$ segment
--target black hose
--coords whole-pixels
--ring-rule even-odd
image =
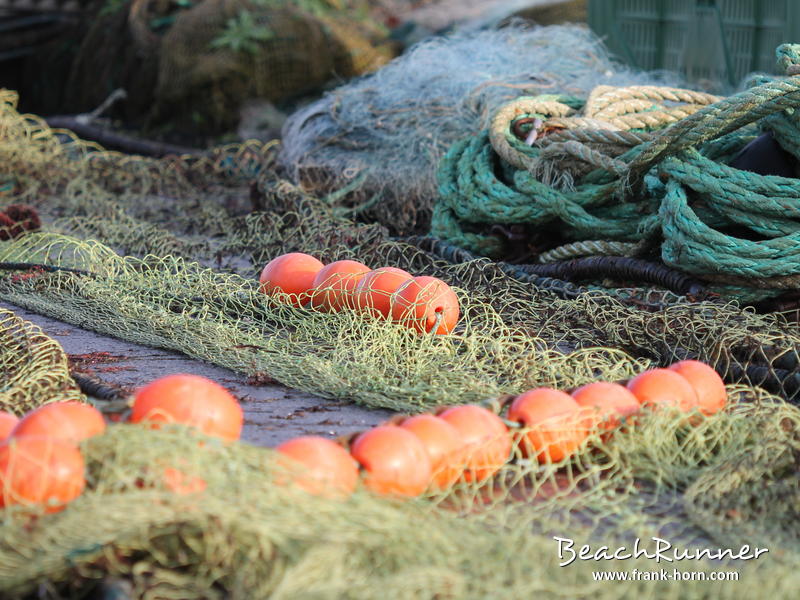
[[[663,265],[631,257],[601,256],[597,257],[586,257],[546,264],[515,265],[522,271],[539,276],[571,281],[582,280],[595,280],[610,278],[640,283],[647,283],[657,285],[678,294],[699,298],[707,297],[708,293],[704,285],[691,277]]]

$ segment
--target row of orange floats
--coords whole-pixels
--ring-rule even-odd
[[[447,406],[433,414],[400,417],[339,442],[316,436],[304,436],[289,440],[276,447],[280,468],[274,481],[282,486],[291,483],[308,493],[339,497],[351,494],[361,480],[367,489],[382,496],[413,497],[450,488],[459,481],[480,483],[495,475],[510,458],[515,444],[524,457],[544,463],[559,463],[579,452],[594,430],[607,435],[638,418],[643,409],[671,408],[688,413],[711,415],[726,406],[727,394],[721,378],[709,365],[688,359],[664,369],[647,370],[626,383],[594,382],[569,393],[549,388],[535,388],[511,399],[505,420],[484,406],[472,405]],[[76,402],[58,402],[41,406],[19,419],[6,412],[0,415],[0,508],[18,504],[43,506],[48,513],[58,511],[81,494],[86,484],[79,443],[106,430],[103,415],[93,406]],[[172,375],[152,382],[135,393],[129,421],[157,428],[167,423],[187,425],[229,443],[240,438],[244,418],[239,402],[223,387],[205,378],[191,375]],[[178,468],[164,468],[163,479],[167,488],[177,493],[203,492],[207,484],[200,478],[185,478]]]
[[[346,309],[359,311],[376,318],[391,319],[419,332],[446,334],[452,331],[458,321],[460,313],[458,298],[449,286],[438,278],[427,276],[415,276],[399,268],[388,266],[372,270],[362,263],[351,260],[339,260],[326,265],[311,255],[295,252],[276,257],[265,266],[260,276],[261,290],[268,295],[284,299],[294,306],[306,306],[323,312],[336,312]]]
[[[399,417],[355,436],[341,444],[317,436],[305,436],[284,442],[276,449],[301,465],[303,470],[294,481],[307,492],[320,493],[327,489],[346,494],[355,490],[361,469],[363,484],[376,494],[405,497],[419,496],[427,491],[443,491],[460,481],[480,483],[493,476],[510,459],[515,443],[524,457],[543,463],[560,463],[577,453],[594,431],[608,432],[632,421],[644,409],[655,410],[669,408],[688,413],[713,414],[725,407],[727,395],[723,381],[711,367],[698,361],[688,360],[675,363],[667,369],[654,369],[644,372],[623,385],[609,382],[594,382],[569,393],[549,388],[532,389],[514,398],[510,403],[505,420],[481,405],[448,406],[434,414]]]

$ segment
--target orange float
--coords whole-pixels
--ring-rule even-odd
[[[448,408],[438,416],[452,425],[459,433],[462,439],[465,465],[464,476],[466,481],[481,482],[495,474],[508,460],[511,450],[512,443],[506,426],[496,414],[482,407],[475,405],[463,405]]]
[[[0,441],[4,440],[5,438],[9,436],[14,428],[19,423],[19,418],[15,415],[9,412],[4,411],[0,411]]]
[[[425,491],[431,480],[431,461],[421,440],[410,431],[393,425],[385,425],[368,430],[357,437],[350,449],[352,455],[365,470],[364,483],[367,488],[380,495],[407,497],[419,496]]]
[[[628,382],[627,387],[637,398],[641,405],[654,408],[665,407],[676,408],[684,412],[688,412],[698,408],[698,399],[694,389],[688,380],[675,371],[661,368],[646,371],[636,376]]]
[[[284,457],[288,457],[288,461],[279,459],[278,464],[282,467],[292,471],[292,483],[309,494],[328,496],[350,495],[356,488],[359,476],[358,464],[345,448],[330,440],[319,436],[302,436],[282,443],[275,449]],[[278,483],[282,482],[282,475],[278,475]]]
[[[189,476],[179,469],[172,467],[168,467],[163,470],[163,481],[165,486],[174,493],[180,495],[185,495],[203,492],[207,487],[207,482],[202,478],[195,476]]]
[[[589,413],[583,408],[567,393],[550,388],[539,388],[523,393],[515,399],[508,411],[508,419],[519,423],[530,430],[518,438],[522,452],[527,457],[535,456],[540,463],[557,463],[573,455],[587,438],[594,421]]]
[[[16,505],[43,506],[48,513],[58,512],[81,494],[85,486],[84,463],[82,455],[74,444],[62,440],[36,436],[10,437],[0,445],[0,508]]]
[[[391,315],[393,320],[400,322],[417,331],[423,333],[431,332],[436,327],[435,334],[441,335],[451,332],[456,325],[460,315],[459,303],[456,295],[446,283],[434,277],[420,276],[412,279],[403,284],[392,297],[391,306]]]
[[[261,290],[268,295],[275,295],[279,293],[289,294],[291,305],[300,306],[308,301],[308,293],[317,274],[324,266],[322,262],[308,254],[300,253],[289,253],[277,257],[270,261],[264,268],[260,276]]]
[[[25,415],[18,423],[11,433],[11,437],[26,436],[39,436],[62,440],[76,444],[93,436],[101,434],[105,431],[106,425],[102,414],[92,405],[74,401],[48,403],[41,406]]]
[[[411,274],[401,269],[393,267],[382,267],[368,273],[359,281],[354,290],[353,295],[355,307],[376,317],[388,318],[391,314],[391,300],[394,293],[404,284],[414,278]]]
[[[432,471],[431,488],[435,490],[445,490],[454,484],[463,473],[465,456],[462,450],[464,443],[457,429],[445,420],[430,414],[421,414],[406,419],[400,424],[401,428],[409,430],[421,440],[431,460]]]
[[[243,424],[243,412],[236,398],[220,385],[204,377],[186,374],[177,374],[164,377],[150,383],[137,391],[135,396],[130,419],[130,423],[147,423],[156,429],[162,424],[180,424],[195,427],[207,435],[221,438],[227,441],[239,440]]]
[[[344,308],[355,308],[353,292],[360,279],[370,272],[369,268],[360,262],[349,260],[340,260],[329,264],[318,272],[312,283],[311,298],[311,307],[328,312],[336,312]]]
[[[572,392],[572,397],[580,407],[596,409],[600,427],[608,430],[616,428],[624,420],[639,412],[641,406],[636,396],[629,390],[620,384],[607,382],[595,382],[583,386]]]
[[[706,364],[695,360],[685,360],[671,365],[668,369],[677,373],[686,379],[693,388],[696,394],[700,411],[706,415],[711,415],[723,409],[727,403],[727,394],[724,382],[720,376],[713,368]]]

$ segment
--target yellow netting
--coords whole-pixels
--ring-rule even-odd
[[[152,432],[133,426],[112,426],[106,434],[83,444],[90,478],[86,492],[63,512],[30,522],[25,514],[8,510],[0,528],[0,591],[17,596],[37,589],[77,595],[99,585],[119,589],[123,580],[134,598],[483,598],[505,596],[652,598],[706,598],[791,597],[797,583],[796,476],[800,412],[791,406],[747,393],[749,401],[692,427],[671,416],[652,417],[637,429],[616,433],[609,443],[593,437],[591,445],[569,464],[540,468],[518,458],[483,486],[460,483],[449,493],[406,502],[375,498],[362,489],[346,501],[317,498],[275,483],[272,451],[236,444],[225,448],[212,439],[203,442],[181,430]],[[683,551],[732,548],[737,555],[742,544],[770,550],[765,556],[731,565],[701,559],[667,563],[642,558],[623,561],[577,561],[562,567],[555,536],[574,541],[576,550],[584,543],[631,549],[636,538],[652,553],[655,536]],[[646,580],[617,585],[594,581],[592,571],[656,572],[662,569],[692,573],[738,573],[739,581],[655,584]],[[163,469],[178,468],[188,482],[202,477],[208,487],[200,493],[177,494],[166,488]],[[766,439],[786,450],[766,453],[758,451]],[[748,454],[747,471],[759,477],[741,477],[741,457]]]
[[[67,356],[57,342],[43,334],[40,328],[18,317],[11,311],[0,308],[0,410],[7,411],[20,415],[37,406],[52,400],[75,400],[84,397],[70,376]]]
[[[374,499],[362,490],[345,503],[302,496],[271,483],[271,452],[242,445],[224,447],[176,432],[149,432],[121,425],[83,446],[89,469],[88,491],[65,511],[30,522],[11,510],[0,523],[0,590],[7,595],[84,593],[100,582],[109,590],[130,585],[136,598],[322,598],[604,597],[790,597],[797,587],[796,560],[798,409],[784,401],[797,393],[799,328],[779,315],[759,315],[731,304],[690,302],[659,290],[629,290],[617,297],[597,292],[572,296],[573,288],[555,283],[548,289],[512,278],[497,264],[485,259],[454,264],[438,257],[435,246],[421,240],[392,240],[381,226],[353,224],[323,201],[305,195],[274,172],[274,146],[254,144],[223,148],[204,158],[153,160],[111,154],[45,127],[39,119],[17,113],[14,93],[1,91],[0,106],[0,207],[25,201],[42,212],[43,229],[0,244],[0,263],[41,264],[55,270],[5,269],[0,277],[0,298],[120,338],[173,349],[246,373],[268,375],[287,385],[331,397],[408,411],[483,400],[542,384],[566,388],[597,379],[622,380],[652,365],[694,356],[715,365],[730,381],[731,409],[693,425],[674,415],[651,416],[634,429],[603,440],[596,436],[567,464],[541,467],[519,457],[483,486],[465,484],[450,493],[405,503]],[[326,261],[353,257],[372,267],[390,265],[443,278],[456,289],[464,316],[452,336],[420,337],[396,325],[346,312],[327,314],[291,308],[258,292],[256,276],[267,260],[288,251],[306,251]],[[592,580],[592,570],[661,569],[648,560],[586,562],[560,567],[554,535],[611,547],[660,536],[679,547],[727,548],[744,542],[771,550],[758,560],[724,566],[706,560],[665,566],[686,571],[738,570],[739,583],[694,582],[662,586],[643,581],[618,586]],[[203,494],[177,495],[164,489],[162,471],[169,466],[208,481]],[[26,378],[18,409],[66,395],[34,393]]]

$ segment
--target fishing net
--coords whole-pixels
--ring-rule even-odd
[[[71,400],[83,398],[81,392],[70,377],[67,356],[57,342],[43,334],[40,328],[18,317],[11,311],[0,308],[0,394],[0,410],[11,412],[20,415],[50,400]]]
[[[28,511],[7,509],[0,527],[0,588],[7,597],[38,593],[38,597],[78,596],[98,587],[107,595],[137,598],[484,598],[510,594],[543,594],[548,597],[703,598],[790,597],[797,585],[796,486],[799,410],[768,396],[729,388],[741,404],[692,426],[665,413],[604,441],[596,437],[571,463],[538,467],[518,456],[485,484],[458,483],[448,492],[408,502],[377,498],[360,489],[348,500],[311,496],[292,486],[270,451],[241,444],[226,445],[179,430],[148,431],[136,426],[118,425],[82,445],[87,467],[87,490],[63,512],[31,520]],[[701,548],[714,552],[711,559],[658,562],[641,557],[623,561],[575,561],[561,567],[571,556],[553,537],[573,541],[575,551],[584,543],[632,552],[637,537],[653,557],[655,536],[694,557]],[[658,584],[645,580],[614,584],[594,580],[595,570],[622,574],[659,572],[662,568],[671,575],[677,570],[696,580]],[[770,551],[756,560],[713,561],[719,547],[740,554],[740,544]],[[699,576],[737,576],[737,581],[696,581]]]
[[[374,74],[339,87],[322,99],[294,113],[284,126],[281,159],[294,181],[313,193],[331,193],[331,200],[366,220],[377,220],[399,234],[427,230],[432,204],[437,195],[435,167],[452,144],[487,127],[495,111],[506,102],[520,96],[555,92],[585,95],[598,84],[623,85],[654,83],[661,78],[628,69],[612,61],[603,45],[587,28],[573,25],[532,28],[518,25],[501,29],[456,34],[449,37],[424,41]]]
[[[211,135],[235,129],[243,104],[252,99],[281,103],[318,90],[337,77],[348,78],[373,70],[392,58],[392,50],[386,43],[386,32],[369,17],[368,4],[357,0],[347,2],[268,0],[205,0],[201,2],[164,2],[139,0],[100,7],[95,23],[84,38],[73,65],[68,86],[68,109],[83,112],[95,108],[116,88],[126,89],[128,96],[120,114],[129,122],[145,123],[152,128],[163,127]]]
[[[790,597],[798,587],[797,488],[800,369],[798,324],[780,313],[763,314],[720,299],[697,300],[651,287],[622,289],[613,294],[531,274],[428,237],[392,238],[384,226],[349,221],[336,197],[319,198],[281,177],[277,144],[252,143],[218,148],[204,156],[149,159],[111,153],[17,111],[15,93],[0,90],[0,210],[32,221],[12,205],[27,204],[40,213],[40,227],[12,224],[0,244],[0,299],[117,338],[175,350],[233,370],[331,398],[413,413],[448,405],[495,400],[542,384],[567,389],[598,379],[621,382],[650,367],[693,357],[713,365],[729,383],[730,407],[709,418],[656,412],[609,434],[594,434],[572,459],[543,467],[516,454],[497,475],[482,484],[461,482],[453,490],[406,502],[377,498],[361,489],[348,501],[306,496],[281,483],[270,450],[203,439],[180,430],[149,431],[122,424],[83,444],[88,474],[88,490],[62,512],[31,519],[20,510],[5,510],[0,525],[0,594],[9,597],[60,597],[101,591],[144,598],[373,597],[481,598],[514,595],[707,598]],[[293,307],[258,292],[257,274],[269,259],[290,251],[308,252],[324,261],[352,258],[374,267],[389,265],[442,278],[458,293],[463,317],[450,336],[420,336],[396,324],[345,310],[331,314]],[[659,536],[679,548],[735,548],[743,543],[771,550],[759,559],[720,563],[709,558],[663,564],[648,560],[560,562],[555,536],[610,549]],[[44,376],[19,376],[11,407],[16,413],[47,401],[77,397],[56,351],[47,377],[62,373],[61,385],[40,386]],[[663,567],[688,572],[736,571],[739,582],[693,581],[661,585],[642,579],[619,585],[594,580],[593,571],[650,572]],[[2,351],[5,389],[7,364],[34,371],[37,344],[48,347],[36,330],[9,315],[0,325],[16,333]]]

